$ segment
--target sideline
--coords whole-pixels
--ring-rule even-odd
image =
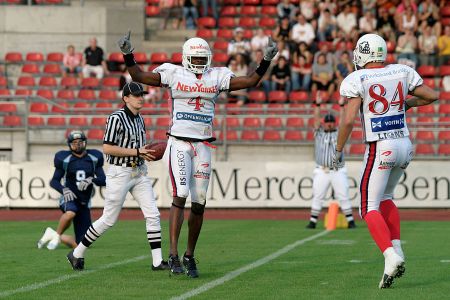
[[[179,296],[171,298],[171,300],[183,300],[198,295],[224,283],[246,272],[256,268],[269,262],[305,243],[313,240],[323,236],[331,232],[326,230],[319,233],[304,239],[295,242],[271,254],[256,261],[236,270],[230,272],[219,278],[190,291]]]
[[[112,268],[123,265],[140,261],[149,257],[149,255],[144,255],[113,263],[102,266],[96,269],[89,270],[83,271],[77,271],[70,275],[66,275],[62,276],[42,282],[29,285],[21,287],[17,289],[4,291],[0,292],[0,298],[4,298],[13,295],[40,289],[54,284],[58,284],[69,279],[76,278],[96,272]]]

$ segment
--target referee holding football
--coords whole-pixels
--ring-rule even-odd
[[[84,254],[88,247],[94,242],[108,229],[116,223],[127,193],[130,192],[138,203],[143,213],[146,223],[147,238],[150,245],[153,261],[151,270],[168,270],[168,263],[162,260],[161,243],[161,237],[160,214],[157,206],[150,179],[146,176],[147,172],[145,161],[154,160],[153,151],[145,149],[146,141],[146,131],[143,118],[139,113],[144,103],[143,95],[147,93],[138,82],[130,82],[123,87],[122,98],[125,104],[123,108],[111,114],[108,118],[103,143],[103,150],[107,157],[107,161],[110,165],[106,175],[106,186],[104,210],[102,216],[89,227],[83,239],[74,250],[69,253],[67,257],[74,270],[84,270]]]
[[[337,139],[336,118],[331,114],[327,114],[324,118],[324,122],[323,126],[321,125],[320,108],[322,101],[318,91],[316,100],[314,104],[314,125],[315,147],[315,155],[316,167],[313,173],[313,199],[311,209],[311,215],[309,224],[305,227],[312,229],[316,228],[317,221],[328,189],[331,183],[335,196],[339,200],[341,208],[348,222],[348,228],[356,228],[352,212],[351,203],[349,199],[348,190],[347,171],[345,167],[336,171],[332,169],[332,159],[335,149]],[[344,100],[342,97],[339,101],[340,109],[340,120],[342,120],[343,112]]]

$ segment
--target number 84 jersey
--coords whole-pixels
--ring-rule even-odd
[[[363,100],[360,108],[360,116],[365,135],[365,141],[369,142],[388,139],[394,139],[409,136],[409,132],[407,126],[405,118],[405,102],[407,95],[417,87],[423,84],[423,80],[415,70],[407,66],[398,64],[393,64],[379,68],[373,68],[357,70],[346,77],[340,87],[340,94],[345,97],[350,98],[360,97]]]
[[[161,85],[170,89],[171,95],[171,105],[172,121],[169,129],[169,133],[174,136],[206,140],[212,137],[212,128],[215,110],[215,102],[220,92],[229,90],[230,79],[235,76],[228,68],[222,67],[217,67],[211,68],[203,74],[195,74],[180,66],[174,65],[169,63],[165,63],[152,71],[161,75]]]

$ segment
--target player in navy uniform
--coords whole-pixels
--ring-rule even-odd
[[[74,249],[82,239],[87,230],[91,224],[90,205],[90,201],[94,191],[93,184],[100,186],[105,186],[106,182],[106,178],[102,167],[104,162],[103,155],[100,151],[92,149],[86,149],[87,138],[83,132],[77,130],[69,133],[67,141],[70,150],[63,150],[56,153],[54,159],[55,172],[50,182],[50,186],[62,194],[60,201],[60,208],[64,214],[61,217],[56,231],[49,227],[46,229],[44,234],[38,242],[38,248],[42,248],[47,243],[47,248],[53,250],[61,242]],[[75,237],[63,234],[73,220]]]

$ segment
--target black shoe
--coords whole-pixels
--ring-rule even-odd
[[[183,264],[186,269],[186,273],[188,277],[195,278],[199,277],[199,274],[197,269],[196,262],[194,257],[189,257],[183,256]]]
[[[316,223],[310,221],[308,225],[305,227],[308,229],[315,229],[316,227]]]
[[[169,255],[168,264],[168,265],[170,269],[170,273],[176,275],[180,275],[184,273],[184,270],[182,266],[181,265],[178,255],[176,256]]]
[[[76,270],[80,271],[84,269],[84,258],[75,258],[73,254],[74,250],[73,250],[67,254],[67,259],[71,265],[74,271],[75,270]]]
[[[356,228],[356,225],[354,221],[349,221],[348,224],[348,229],[352,229]]]
[[[167,262],[163,260],[162,260],[160,264],[157,266],[156,267],[152,265],[151,269],[154,271],[169,270],[170,268],[168,264],[168,262]]]

